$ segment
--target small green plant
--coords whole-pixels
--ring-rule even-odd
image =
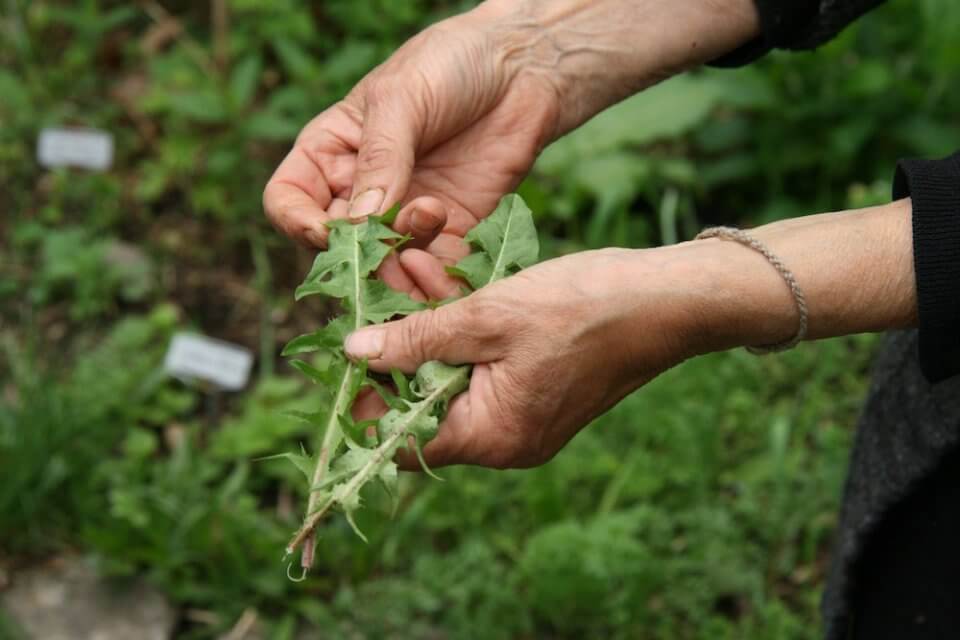
[[[354,515],[361,505],[361,489],[374,480],[380,483],[391,497],[396,497],[397,467],[392,458],[400,448],[412,447],[425,471],[431,474],[422,456],[422,447],[436,436],[450,400],[469,386],[470,366],[452,366],[436,361],[421,365],[412,380],[397,370],[390,374],[396,390],[389,390],[368,374],[365,363],[353,363],[345,357],[342,344],[348,332],[416,311],[423,307],[370,276],[386,257],[404,238],[387,227],[395,211],[355,225],[345,221],[330,222],[329,250],[319,254],[304,283],[296,290],[297,299],[317,293],[340,299],[345,313],[316,332],[293,339],[284,350],[285,355],[315,353],[313,363],[295,359],[291,363],[320,386],[320,410],[299,415],[319,429],[319,445],[314,455],[290,453],[274,456],[291,460],[309,481],[309,496],[304,522],[285,549],[288,556],[302,546],[301,567],[305,573],[313,564],[317,524],[332,508],[339,508],[360,538],[366,539],[355,523]],[[476,251],[450,270],[477,289],[536,262],[539,248],[531,212],[518,195],[506,195],[492,214],[465,237]],[[390,409],[377,421],[355,421],[350,414],[355,400],[363,387],[374,387]]]

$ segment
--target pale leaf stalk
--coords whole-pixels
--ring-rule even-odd
[[[347,413],[350,409],[348,405],[350,383],[354,374],[354,364],[348,361],[336,395],[334,406],[327,421],[316,465],[312,474],[304,525],[301,529],[305,534],[302,540],[304,544],[301,556],[301,568],[307,570],[312,567],[316,542],[315,530],[316,524],[306,528],[307,523],[317,508],[320,494],[312,489],[322,483],[328,471],[331,457],[344,438],[338,417]],[[355,313],[354,331],[366,325],[363,317],[362,300],[359,271],[360,257],[358,230],[359,226],[355,225],[353,229],[354,271],[353,304]],[[289,547],[287,553],[293,553]]]
[[[339,494],[339,498],[335,498],[332,493],[315,512],[310,512],[303,525],[287,545],[286,554],[292,554],[302,544],[308,542],[319,522],[336,502],[357,492],[369,481],[373,478],[381,465],[388,460],[402,439],[411,435],[410,428],[418,419],[432,411],[437,401],[447,396],[452,388],[464,384],[461,375],[452,377],[432,392],[412,409],[403,415],[403,421],[398,428],[379,445],[367,463],[359,469]],[[461,367],[460,371],[468,371],[469,367]]]

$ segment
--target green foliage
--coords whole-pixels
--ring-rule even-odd
[[[51,305],[57,302],[69,302],[69,314],[76,320],[84,320],[107,313],[119,302],[143,302],[154,288],[154,276],[152,263],[139,252],[108,238],[96,238],[90,230],[82,227],[69,227],[49,229],[33,225],[25,225],[20,228],[18,237],[27,248],[36,247],[36,265],[28,289],[29,301],[36,306]]]
[[[282,454],[278,456],[292,462],[306,477],[309,495],[304,525],[287,548],[288,555],[302,544],[306,547],[300,562],[305,571],[311,567],[315,542],[314,529],[319,518],[335,504],[343,510],[351,526],[361,535],[355,524],[353,515],[360,505],[359,489],[366,480],[351,485],[353,476],[366,469],[366,477],[395,477],[395,470],[381,472],[379,467],[393,464],[388,456],[373,460],[374,452],[365,449],[364,426],[356,428],[351,419],[351,407],[367,379],[365,365],[355,365],[344,356],[342,345],[346,333],[371,323],[382,322],[390,317],[411,312],[420,307],[406,296],[389,289],[380,281],[369,277],[393,248],[402,237],[391,230],[382,218],[373,217],[357,225],[344,220],[331,222],[327,250],[318,254],[310,271],[296,293],[298,299],[308,295],[321,294],[341,300],[346,314],[314,333],[295,338],[285,350],[285,354],[318,352],[317,366],[300,360],[293,360],[293,365],[319,385],[320,410],[305,416],[318,430],[319,439],[314,457],[304,454]],[[337,458],[344,440],[351,446],[349,452]],[[385,218],[396,215],[396,209]]]
[[[310,495],[303,525],[286,548],[289,555],[302,545],[301,566],[305,571],[312,566],[317,524],[332,507],[340,508],[355,533],[366,541],[354,518],[361,505],[361,490],[370,482],[377,480],[394,500],[397,493],[397,466],[392,460],[399,449],[412,446],[425,472],[432,475],[422,456],[422,447],[435,437],[450,400],[468,387],[470,367],[452,367],[436,361],[422,364],[411,383],[397,370],[392,374],[398,396],[366,376],[365,364],[358,366],[346,360],[342,345],[347,330],[354,330],[414,311],[421,307],[403,295],[386,288],[382,281],[368,279],[401,237],[385,225],[396,213],[396,207],[382,218],[373,217],[360,224],[332,221],[327,250],[318,254],[303,284],[297,290],[297,298],[319,293],[341,300],[347,313],[317,332],[294,339],[285,349],[286,354],[319,351],[323,361],[320,367],[299,360],[292,361],[299,370],[321,386],[320,410],[305,417],[320,429],[320,444],[315,455],[287,453],[271,457],[287,459],[305,475]],[[497,208],[466,236],[478,251],[462,260],[451,271],[466,278],[474,288],[489,284],[537,261],[538,243],[531,213],[518,195],[503,196]],[[391,408],[375,423],[375,435],[367,432],[371,424],[354,421],[350,412],[361,387],[366,385],[374,386]]]
[[[507,276],[517,270],[531,266],[537,261],[539,254],[539,244],[531,212],[519,195],[511,194],[502,198],[495,210],[480,224],[469,231],[465,237],[475,251],[447,271],[465,279],[474,290]]]
[[[141,572],[179,601],[190,601],[237,617],[242,609],[242,602],[253,599],[267,604],[285,596],[286,586],[282,576],[263,571],[262,565],[275,561],[277,548],[286,536],[282,524],[259,513],[257,496],[252,492],[247,464],[222,463],[200,454],[195,441],[199,433],[185,433],[164,458],[158,460],[159,444],[150,432],[130,432],[123,443],[125,455],[102,466],[97,477],[107,497],[107,510],[100,518],[84,523],[82,533],[84,541],[100,554],[103,569],[120,575]]]
[[[0,610],[0,640],[26,640],[26,637],[23,631],[16,625],[14,621],[9,618],[8,614],[1,609]]]
[[[190,409],[192,397],[180,394],[157,374],[162,350],[173,324],[169,310],[160,308],[148,317],[131,317],[118,324],[100,344],[89,352],[84,361],[63,378],[34,367],[30,351],[23,351],[9,339],[4,345],[6,362],[10,364],[12,402],[0,404],[0,462],[4,470],[4,482],[0,484],[0,540],[5,551],[41,552],[60,547],[69,539],[75,522],[101,510],[103,496],[97,485],[97,469],[103,460],[125,437],[125,431],[139,422],[165,421]]]
[[[223,462],[228,462],[266,455],[281,443],[309,436],[309,417],[308,411],[316,403],[305,390],[301,381],[287,377],[276,377],[260,381],[257,385],[244,399],[236,414],[226,418],[210,438],[208,449],[210,455]]]
[[[960,107],[957,96],[945,90],[951,76],[948,60],[958,57],[947,27],[960,21],[960,8],[944,0],[928,0],[921,4],[892,1],[866,16],[813,54],[773,53],[749,67],[738,69],[707,69],[668,80],[604,112],[545,150],[535,169],[535,177],[519,189],[535,209],[550,213],[537,226],[578,246],[648,246],[672,237],[687,238],[709,223],[755,223],[819,211],[836,210],[864,202],[855,197],[867,185],[888,197],[894,163],[901,156],[941,156],[954,151],[958,133],[952,114]],[[643,221],[643,214],[660,214],[666,193],[672,189],[681,195],[677,215],[652,225]]]

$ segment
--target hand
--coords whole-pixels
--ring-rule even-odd
[[[452,364],[475,363],[469,390],[454,400],[438,437],[425,448],[425,457],[432,467],[461,462],[496,467],[528,467],[546,462],[584,426],[629,393],[664,370],[697,352],[691,318],[682,308],[689,299],[677,296],[678,282],[666,272],[672,250],[641,251],[611,249],[581,253],[546,262],[484,288],[459,301],[350,335],[345,345],[349,357],[368,360],[370,368],[383,372],[395,367],[411,373],[424,361],[439,360]]]
[[[758,26],[752,0],[720,0],[706,4],[698,0],[561,0],[547,3],[536,0],[489,0],[472,11],[434,25],[407,42],[387,61],[364,78],[346,98],[308,123],[264,190],[264,207],[273,224],[293,238],[318,248],[324,248],[327,220],[382,212],[399,201],[403,206],[395,226],[399,232],[414,235],[412,246],[427,247],[427,253],[389,257],[380,275],[396,289],[424,298],[420,279],[463,257],[467,251],[461,237],[525,176],[543,146],[615,102],[678,71],[725,52],[751,36]]]
[[[661,372],[694,355],[741,346],[781,343],[797,332],[798,314],[793,296],[780,274],[758,252],[732,241],[706,240],[644,250],[608,249],[581,253],[547,261],[482,289],[454,303],[350,334],[344,347],[352,359],[367,359],[371,369],[385,372],[394,366],[410,373],[426,360],[475,364],[469,390],[455,399],[437,438],[425,447],[426,460],[433,466],[463,462],[496,467],[521,467],[544,463],[591,420]],[[804,291],[809,309],[809,339],[917,325],[915,277],[913,269],[910,200],[902,200],[884,206],[777,222],[752,230],[752,235],[766,244],[790,268]],[[367,405],[363,417],[371,417],[373,406]]]
[[[303,129],[293,148],[269,182],[264,193],[264,207],[273,224],[292,237],[322,249],[326,240],[325,220],[382,212],[397,202],[404,204],[394,227],[415,237],[412,246],[430,246],[430,255],[451,264],[468,253],[461,237],[495,206],[500,197],[514,188],[530,168],[538,152],[554,136],[559,106],[558,93],[544,75],[507,58],[507,41],[513,37],[495,18],[481,19],[473,12],[436,24],[407,42],[390,59],[366,76],[343,100],[319,115]],[[397,289],[417,294],[393,256],[380,274]]]

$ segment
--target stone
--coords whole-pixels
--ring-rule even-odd
[[[168,640],[172,635],[176,619],[176,612],[163,595],[140,579],[109,579],[98,576],[93,567],[81,558],[69,557],[55,559],[41,566],[16,571],[8,576],[10,587],[0,594],[0,604],[7,616],[30,640],[75,640],[81,638],[92,640]]]

